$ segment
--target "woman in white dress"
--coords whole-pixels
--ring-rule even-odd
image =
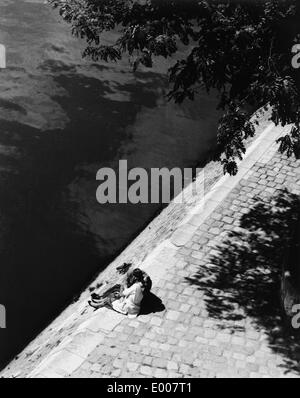
[[[112,306],[115,311],[128,315],[130,317],[136,317],[140,313],[141,305],[142,300],[144,295],[144,285],[143,283],[144,279],[144,275],[142,271],[137,268],[132,273],[132,277],[130,286],[122,291],[120,294],[121,298],[113,302],[112,301]]]

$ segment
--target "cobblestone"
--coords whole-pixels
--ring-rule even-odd
[[[153,286],[153,291],[162,300],[165,307],[164,311],[140,316],[133,320],[125,317],[110,331],[106,331],[102,341],[77,367],[70,376],[75,377],[165,377],[281,377],[300,374],[298,363],[289,353],[289,346],[282,348],[282,341],[270,338],[270,331],[266,320],[259,322],[257,316],[247,310],[250,302],[243,306],[237,301],[228,311],[226,304],[228,300],[232,304],[232,297],[240,297],[232,285],[228,291],[216,288],[216,270],[223,260],[224,255],[231,255],[232,262],[237,261],[238,253],[234,250],[228,254],[224,248],[233,243],[240,235],[248,233],[246,229],[240,227],[243,217],[247,216],[252,207],[261,199],[266,203],[270,203],[275,196],[281,192],[283,185],[289,184],[290,192],[300,193],[300,160],[288,159],[276,151],[268,160],[264,159],[264,163],[258,161],[252,165],[247,178],[243,177],[201,225],[196,228],[189,242],[178,248],[165,260],[161,257],[161,263],[168,262],[169,268]],[[214,316],[208,304],[217,299],[224,304],[224,311],[228,313],[227,318],[220,314],[219,318]],[[256,295],[262,294],[258,286]],[[242,241],[237,242],[242,245]],[[151,265],[149,271],[151,275]]]

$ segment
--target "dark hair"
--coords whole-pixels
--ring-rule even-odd
[[[143,271],[142,271],[138,268],[136,268],[128,275],[127,280],[127,286],[129,287],[133,285],[133,284],[137,282],[141,282],[143,285],[144,279],[144,275]]]
[[[133,270],[133,277],[137,280],[135,281],[142,282],[144,278],[144,273],[138,268],[137,268]]]

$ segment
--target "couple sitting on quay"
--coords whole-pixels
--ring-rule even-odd
[[[153,283],[147,273],[137,268],[128,273],[124,286],[117,285],[117,289],[103,296],[100,296],[94,293],[91,300],[88,304],[97,309],[101,307],[107,307],[130,317],[135,317],[140,314],[143,301],[149,294]]]

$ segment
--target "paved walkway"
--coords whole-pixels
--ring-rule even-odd
[[[79,327],[54,350],[30,373],[29,377],[268,377],[300,376],[300,369],[298,363],[300,348],[295,338],[288,336],[283,329],[280,317],[279,277],[282,261],[282,249],[290,228],[290,223],[299,207],[300,183],[300,161],[279,154],[274,140],[284,132],[282,128],[271,126],[251,145],[236,177],[224,176],[180,225],[169,240],[164,241],[145,261],[142,267],[153,277],[153,292],[162,302],[165,308],[161,309],[158,304],[156,312],[130,319],[107,309],[100,309],[85,316]]]

